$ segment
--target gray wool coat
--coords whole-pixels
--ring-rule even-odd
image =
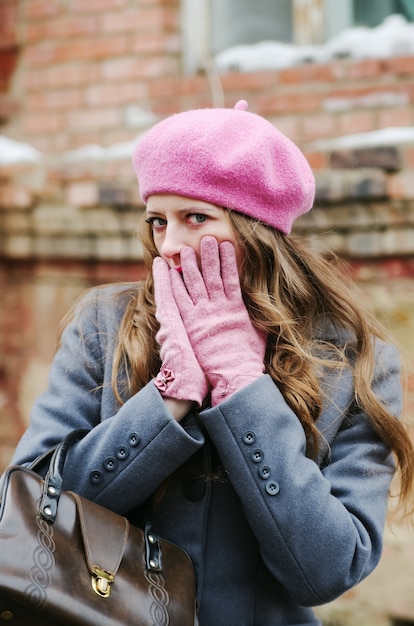
[[[196,571],[200,626],[315,626],[320,624],[310,607],[329,602],[362,580],[372,571],[380,559],[389,485],[395,468],[391,455],[355,402],[351,372],[328,373],[324,385],[327,401],[319,422],[322,442],[319,462],[308,459],[305,453],[305,436],[302,426],[270,377],[266,374],[219,405],[188,417],[180,424],[172,418],[155,386],[151,382],[119,408],[111,388],[113,346],[131,286],[104,287],[85,297],[72,322],[65,329],[59,349],[52,364],[48,389],[34,404],[29,427],[15,451],[13,463],[27,463],[78,427],[91,431],[71,449],[65,466],[64,487],[125,515],[139,506],[170,476],[165,493],[156,509],[155,524],[160,535],[184,548],[191,557]],[[398,356],[392,346],[376,342],[377,364],[373,385],[379,397],[397,417],[402,407]]]

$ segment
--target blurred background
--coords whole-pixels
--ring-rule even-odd
[[[361,297],[390,330],[403,355],[405,396],[404,418],[409,426],[414,410],[414,0],[113,0],[0,0],[0,472],[7,465],[17,441],[27,426],[32,401],[45,388],[60,319],[84,289],[100,283],[141,279],[145,273],[135,231],[142,207],[131,163],[131,151],[138,137],[155,122],[172,113],[198,107],[233,106],[241,97],[249,101],[249,110],[263,115],[300,146],[313,167],[317,181],[316,209],[298,221],[294,232],[309,239],[316,248],[335,252],[347,262],[347,271],[359,285]],[[402,626],[414,623],[412,584],[414,573],[414,540],[408,524],[389,524],[383,560],[372,577],[338,601],[318,610],[326,626]]]

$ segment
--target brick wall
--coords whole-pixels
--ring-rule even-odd
[[[31,406],[34,400],[46,387],[49,367],[54,354],[57,332],[61,318],[84,290],[94,285],[125,280],[138,280],[143,277],[144,271],[140,262],[128,261],[106,263],[94,261],[55,259],[10,258],[0,264],[0,290],[2,294],[2,302],[0,310],[0,471],[5,467],[18,440],[26,428]]]
[[[18,43],[17,27],[18,21],[18,0],[3,0],[0,6],[0,124],[7,122],[18,107],[17,103],[10,97],[8,92],[13,74],[16,68],[19,48]]]
[[[2,27],[7,29],[3,46],[8,55],[19,42],[20,54],[8,95],[9,103],[14,102],[18,115],[9,117],[4,133],[27,141],[48,154],[62,151],[90,143],[108,145],[133,138],[140,123],[139,110],[149,111],[162,116],[179,110],[208,105],[221,99],[229,106],[243,96],[250,101],[250,109],[266,116],[303,147],[317,139],[393,126],[408,126],[414,124],[414,57],[397,57],[389,59],[360,61],[340,60],[324,65],[307,65],[282,70],[251,73],[231,73],[220,76],[182,77],[179,0],[73,0],[67,3],[56,0],[3,0],[2,13],[6,13]],[[19,17],[17,33],[15,17]]]
[[[179,2],[171,0],[73,0],[65,4],[58,0],[16,0],[19,6],[19,26],[21,51],[12,92],[18,104],[20,114],[11,120],[6,130],[8,134],[22,138],[47,153],[60,151],[88,143],[111,144],[134,136],[134,112],[136,106],[151,107],[151,84],[180,73]]]

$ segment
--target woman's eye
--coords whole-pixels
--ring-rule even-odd
[[[165,219],[158,217],[153,216],[155,217],[150,217],[145,220],[150,225],[155,228],[159,228],[165,226],[167,222]]]
[[[195,214],[189,214],[188,217],[189,221],[193,224],[199,224],[204,222],[207,220],[207,216],[203,214],[193,213]]]

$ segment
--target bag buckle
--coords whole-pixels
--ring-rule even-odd
[[[111,585],[115,578],[113,574],[104,570],[97,566],[94,566],[93,568],[92,581],[92,587],[96,594],[102,597],[106,598],[110,596],[111,589]]]

